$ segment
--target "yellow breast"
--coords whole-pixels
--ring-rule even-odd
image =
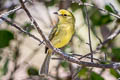
[[[51,42],[55,48],[61,48],[68,44],[70,41],[74,33],[74,26],[72,25],[62,25],[62,27],[60,27],[60,31],[57,36],[54,37]]]

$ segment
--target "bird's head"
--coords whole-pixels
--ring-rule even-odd
[[[67,23],[65,22],[74,23],[75,21],[75,19],[73,15],[70,11],[64,9],[60,9],[58,12],[54,12],[54,14],[57,14],[59,19],[59,22],[62,23]]]

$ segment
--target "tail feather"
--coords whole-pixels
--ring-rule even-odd
[[[51,53],[47,53],[47,55],[42,65],[40,72],[40,74],[43,74],[48,75],[49,67],[50,60],[51,56]]]
[[[40,75],[44,74],[42,75],[48,75],[49,70],[49,66],[50,60],[52,54],[50,49],[48,49],[47,54],[41,68],[39,72]],[[47,77],[43,76],[44,77],[40,77],[40,80],[48,80]]]

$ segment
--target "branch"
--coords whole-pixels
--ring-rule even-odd
[[[0,15],[0,17],[2,17],[6,19],[9,17],[6,17],[10,14],[15,12],[23,8],[20,6],[14,9],[4,13]],[[25,0],[24,3],[28,2],[28,0]],[[2,22],[0,18],[0,24]]]
[[[82,57],[82,55],[71,53],[73,54],[69,55],[69,56],[78,57],[76,56]],[[56,60],[63,60],[65,59],[61,58],[54,57],[51,59]],[[95,61],[100,62],[102,61],[96,58],[93,58]],[[90,59],[91,59],[91,57],[88,56],[85,58]]]
[[[38,42],[43,43],[41,40],[34,35],[24,30],[17,25],[11,22],[3,17],[0,17],[0,19],[2,19],[4,21],[8,23],[20,31],[28,35],[38,41]]]
[[[20,1],[21,5],[24,10],[30,19],[33,24],[37,30],[38,32],[46,43],[46,46],[52,49],[54,49],[50,42],[49,43],[48,38],[47,40],[43,33],[38,24],[32,16],[24,4],[25,3],[21,0]]]
[[[88,26],[88,32],[89,44],[88,44],[90,49],[91,55],[91,62],[93,62],[93,53],[91,41],[91,32],[90,34],[91,27],[89,22],[88,11],[87,13],[87,8],[88,7],[84,6],[84,10],[86,17],[86,22]]]
[[[5,14],[1,14],[0,17],[7,18],[8,15],[21,9],[21,7],[18,7],[14,9],[4,13]],[[2,23],[2,20],[0,18],[0,23]]]
[[[111,40],[112,40],[120,34],[120,29],[117,29],[114,33],[109,36],[105,41],[102,42],[104,43],[99,44],[96,49],[94,52],[93,50],[93,54],[97,54],[95,53],[100,50],[103,46]],[[88,53],[90,54],[87,54],[83,56],[80,58],[78,59],[81,59],[88,56],[92,54],[92,53]]]
[[[92,4],[88,3],[83,3],[79,0],[72,0],[74,4],[74,2],[75,2],[79,4],[79,5],[88,6],[96,8],[101,11],[105,12],[119,19],[120,19],[120,15],[116,14],[112,12],[110,12],[102,8],[98,8],[98,7]]]

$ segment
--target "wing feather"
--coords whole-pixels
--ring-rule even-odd
[[[54,36],[58,34],[58,26],[56,24],[55,28],[54,26],[50,33],[48,39],[49,37],[50,42],[52,40]],[[48,47],[45,47],[45,53],[47,53]]]

